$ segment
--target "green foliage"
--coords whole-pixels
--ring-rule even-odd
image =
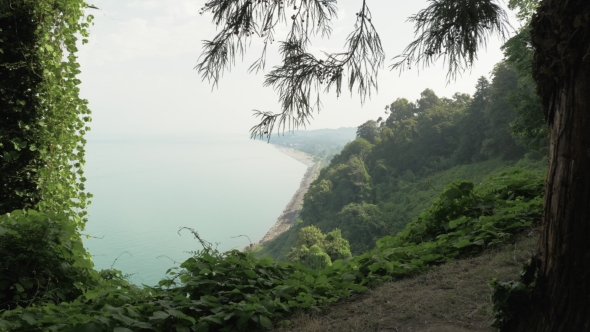
[[[375,139],[378,137],[380,129],[378,122],[374,120],[369,120],[358,127],[357,132],[356,134],[357,138],[362,138],[372,143],[375,143]]]
[[[539,0],[509,0],[508,4],[508,8],[512,10],[518,10],[516,17],[521,21],[530,21],[531,18],[539,4]]]
[[[485,134],[490,128],[485,116],[485,111],[489,103],[490,85],[488,80],[483,76],[478,79],[476,86],[476,91],[472,100],[466,110],[464,115],[457,122],[460,137],[458,145],[451,158],[459,163],[477,162],[485,159],[485,157],[481,152],[482,144],[485,139]]]
[[[374,274],[389,277],[400,277],[421,271],[428,266],[466,255],[471,255],[487,247],[502,243],[515,231],[527,227],[541,218],[542,200],[540,196],[521,196],[509,195],[507,199],[503,199],[507,192],[506,190],[497,190],[487,191],[477,194],[472,183],[459,181],[448,186],[434,203],[430,209],[421,214],[419,218],[408,224],[406,228],[395,237],[387,236],[377,241],[377,248],[354,259],[363,265],[358,270],[369,275]],[[521,176],[519,171],[508,175],[506,188],[521,189],[516,184]],[[542,178],[537,177],[533,186],[543,188]],[[514,183],[511,179],[516,179]]]
[[[287,258],[291,261],[300,263],[312,269],[320,270],[332,265],[332,262],[328,254],[318,245],[314,245],[308,248],[307,246],[301,244],[301,246],[293,248]]]
[[[510,66],[503,62],[499,62],[495,67],[493,73],[493,79],[490,88],[490,101],[485,110],[485,115],[489,124],[489,128],[486,134],[486,138],[482,143],[482,153],[491,156],[500,156],[506,159],[518,159],[522,157],[526,150],[521,146],[517,142],[510,132],[510,124],[515,120],[517,115],[508,100],[512,92],[516,90],[518,85],[517,74]]]
[[[529,308],[531,301],[534,301],[534,289],[537,283],[537,266],[531,261],[524,265],[518,281],[509,281],[503,282],[496,279],[492,280],[489,285],[493,288],[492,301],[493,304],[494,320],[491,325],[499,329],[505,329],[509,328],[511,324],[517,323],[520,315],[525,315]]]
[[[343,238],[340,229],[334,229],[334,230],[326,234],[326,238],[323,244],[323,248],[328,255],[332,261],[343,260],[348,259],[352,257],[349,244],[347,240]]]
[[[351,202],[362,201],[371,198],[371,178],[367,171],[366,166],[362,158],[371,150],[371,144],[365,140],[360,138],[348,144],[342,152],[333,158],[332,165],[337,160],[346,160],[342,163],[322,170],[318,179],[312,183],[308,192],[304,198],[304,205],[308,207],[302,211],[300,217],[307,222],[314,223],[332,215]]]
[[[400,231],[415,215],[416,207],[421,208],[433,195],[419,193],[421,197],[414,196],[415,192],[434,188],[428,179],[455,166],[500,158],[504,160],[520,160],[527,152],[527,147],[531,149],[530,154],[542,159],[543,151],[537,147],[546,131],[536,124],[542,123],[535,103],[538,99],[531,87],[524,85],[524,78],[519,77],[521,60],[510,59],[496,65],[491,83],[483,76],[478,81],[473,99],[465,94],[456,93],[451,99],[438,97],[431,89],[425,89],[415,103],[400,97],[387,107],[388,118],[377,128],[377,121],[369,121],[360,126],[357,133],[360,137],[346,145],[343,150],[332,158],[329,166],[322,170],[305,197],[300,217],[304,226],[315,225],[326,233],[338,227],[350,243],[352,252],[357,255],[371,248],[377,238]],[[286,250],[275,250],[278,245],[274,243],[273,257],[284,259]],[[291,241],[284,244],[292,246],[294,234],[290,234]]]
[[[385,122],[385,125],[391,128],[397,123],[415,116],[418,112],[417,106],[413,103],[404,98],[398,98],[391,104],[386,106],[386,111],[389,115]]]
[[[83,172],[85,140],[83,136],[89,129],[86,125],[90,120],[86,101],[78,97],[80,81],[76,78],[80,72],[76,57],[78,35],[86,38],[91,16],[83,19],[86,3],[81,0],[48,1],[44,0],[21,0],[10,2],[10,6],[0,6],[0,37],[2,48],[0,55],[0,119],[0,174],[0,215],[17,209],[32,208],[42,211],[63,211],[82,227],[86,219],[85,209],[90,195],[85,193]]]
[[[531,45],[530,36],[531,30],[530,26],[526,25],[520,29],[518,33],[507,41],[502,47],[504,54],[506,63],[513,67],[518,76],[518,87],[512,91],[507,98],[507,102],[513,107],[516,113],[516,117],[511,124],[511,132],[528,148],[546,154],[548,150],[549,140],[549,132],[542,109],[540,97],[536,93],[536,83],[532,77],[533,50]],[[536,1],[523,0],[522,2],[536,5]]]
[[[77,225],[64,215],[57,215],[49,213],[42,213],[32,210],[24,211],[16,210],[11,213],[0,216],[0,310],[13,309],[18,306],[27,307],[34,304],[47,302],[56,303],[73,300],[90,288],[96,285],[97,274],[93,269],[89,254],[85,251],[80,237],[76,230]]]
[[[466,69],[472,65],[481,46],[486,45],[489,34],[496,33],[503,36],[507,33],[506,28],[509,19],[501,6],[492,0],[468,0],[464,1],[446,0],[434,0],[429,2],[428,7],[408,19],[415,23],[415,30],[416,39],[405,48],[402,54],[396,57],[398,62],[393,64],[391,68],[397,68],[401,71],[414,65],[420,65],[427,66],[442,58],[448,67],[447,79],[454,79]]]
[[[340,164],[349,161],[351,157],[355,156],[363,160],[369,155],[373,146],[370,141],[364,138],[360,137],[346,144],[339,154],[335,155],[331,162],[331,165]]]
[[[328,224],[323,227],[342,227],[345,231],[344,236],[350,240],[351,251],[357,255],[373,248],[377,239],[389,234],[391,231],[389,225],[385,222],[386,218],[385,214],[381,211],[377,205],[365,203],[351,203],[347,205],[336,215],[332,224]]]
[[[377,241],[377,247],[362,255],[345,261],[339,260],[320,270],[314,270],[297,263],[276,263],[271,258],[256,259],[251,254],[235,251],[220,253],[207,245],[180,265],[180,269],[171,269],[167,272],[170,278],[160,281],[159,286],[140,289],[127,283],[118,271],[101,271],[97,285],[87,290],[73,301],[15,308],[11,310],[0,310],[0,328],[7,331],[43,330],[58,331],[133,331],[140,330],[163,331],[242,331],[257,328],[272,328],[274,324],[289,325],[285,317],[296,309],[313,308],[339,300],[380,281],[409,276],[446,261],[477,253],[490,246],[505,243],[512,234],[526,228],[540,218],[542,201],[538,194],[543,185],[543,178],[522,170],[516,170],[498,175],[498,183],[491,183],[476,188],[472,183],[460,181],[447,186],[428,210],[396,236],[386,236]],[[317,229],[310,228],[302,243],[324,240],[336,241],[340,238],[338,232],[321,236]],[[318,254],[322,250],[316,243],[309,250]],[[326,256],[315,254],[318,259]]]
[[[297,242],[287,257],[291,262],[298,262],[310,268],[318,270],[331,266],[333,261],[347,259],[352,257],[348,241],[342,238],[341,230],[335,229],[324,236],[320,229],[314,226],[308,226],[302,228],[299,232]]]

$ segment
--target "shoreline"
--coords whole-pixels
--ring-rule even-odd
[[[277,219],[275,223],[261,240],[243,249],[246,250],[251,250],[274,239],[289,229],[294,224],[303,203],[303,199],[313,181],[316,177],[319,171],[319,163],[314,163],[311,156],[303,152],[289,148],[275,145],[275,147],[281,152],[289,156],[306,165],[307,169],[302,179],[299,187],[281,214]]]

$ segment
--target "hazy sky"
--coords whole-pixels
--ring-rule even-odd
[[[93,4],[101,9],[87,11],[95,16],[89,44],[80,47],[79,60],[82,68],[82,97],[88,99],[93,115],[91,138],[129,134],[138,135],[153,134],[158,135],[204,133],[246,133],[256,122],[252,115],[252,109],[279,112],[278,98],[272,89],[262,87],[264,75],[247,74],[247,68],[259,53],[261,42],[254,40],[247,57],[222,78],[218,88],[213,89],[194,69],[201,51],[202,39],[212,39],[216,31],[207,14],[198,15],[206,0],[94,0]],[[333,94],[322,96],[324,110],[314,118],[307,129],[355,127],[368,120],[384,116],[384,107],[400,96],[414,101],[425,88],[431,88],[440,96],[451,97],[456,91],[472,94],[478,77],[489,75],[494,66],[502,57],[499,38],[494,36],[471,71],[447,85],[446,72],[441,62],[433,68],[418,71],[414,68],[401,74],[388,70],[392,58],[400,53],[413,38],[413,25],[405,20],[426,6],[426,0],[373,0],[368,3],[373,12],[373,22],[380,33],[386,55],[386,64],[379,76],[379,92],[362,106],[358,98],[347,92],[338,98]],[[330,40],[316,40],[314,48],[331,52],[341,50],[346,37],[353,27],[355,14],[360,8],[360,0],[339,1],[339,19],[334,24],[334,32]],[[267,72],[278,60],[275,48],[269,50]]]

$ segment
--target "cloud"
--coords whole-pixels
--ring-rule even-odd
[[[90,44],[80,49],[84,56],[85,61],[102,65],[148,58],[155,58],[170,59],[188,53],[198,56],[201,46],[201,40],[212,34],[214,29],[206,18],[198,14],[201,1],[177,0],[165,1],[150,1],[143,0],[130,2],[126,7],[116,6],[114,2],[104,4],[101,8],[108,13],[110,8],[117,8],[116,19],[109,15],[97,15],[94,26],[91,30]],[[92,31],[102,30],[94,36]]]

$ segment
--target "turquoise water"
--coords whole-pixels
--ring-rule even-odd
[[[132,275],[129,281],[139,284],[155,285],[164,275],[166,270],[189,257],[188,251],[202,249],[189,231],[178,232],[181,227],[189,227],[198,231],[202,238],[217,245],[220,250],[244,247],[249,244],[248,238],[235,236],[246,235],[254,242],[259,241],[275,222],[297,189],[306,169],[305,165],[282,153],[273,146],[260,141],[249,140],[247,136],[211,136],[184,138],[149,138],[88,140],[86,168],[87,190],[94,195],[89,210],[89,221],[84,232],[94,237],[84,240],[97,269],[115,268]]]

